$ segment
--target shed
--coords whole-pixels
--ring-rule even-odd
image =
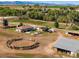
[[[21,26],[16,28],[16,31],[21,32],[26,32],[34,30],[35,29],[31,26],[27,26],[29,25],[25,26]]]
[[[57,50],[62,50],[60,51],[68,52],[72,55],[77,55],[78,52],[79,54],[79,40],[72,39],[66,38],[61,38],[57,40],[54,46],[54,48],[57,48]]]

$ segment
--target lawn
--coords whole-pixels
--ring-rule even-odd
[[[52,27],[54,27],[53,24],[54,23],[50,23],[41,21],[37,21],[30,19],[32,20],[11,20],[11,22],[20,22],[32,24],[37,25],[43,26],[47,26],[51,28]]]
[[[26,23],[31,24],[43,26],[46,26],[50,28],[54,28],[54,22],[50,22],[38,20],[38,21],[34,19],[29,19],[31,20],[11,20],[11,22],[15,24],[15,23],[18,24],[18,22]],[[60,27],[59,25],[59,28],[64,29],[66,28],[66,25],[63,23],[59,23]]]
[[[71,6],[48,6],[48,8],[62,8],[69,7]]]

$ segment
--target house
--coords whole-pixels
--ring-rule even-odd
[[[47,27],[41,27],[42,31],[47,32],[48,32],[49,28]]]
[[[79,40],[77,40],[66,38],[61,38],[57,40],[54,46],[55,49],[56,47],[57,51],[59,51],[67,53],[72,56],[77,56],[77,53],[79,53]]]
[[[21,32],[28,32],[33,30],[35,29],[31,26],[25,25],[26,26],[21,26],[16,28],[16,31]]]

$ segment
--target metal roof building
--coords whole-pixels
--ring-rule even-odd
[[[66,50],[72,52],[79,53],[79,40],[75,40],[67,38],[61,38],[57,40],[55,45],[53,46],[56,48],[58,48]]]

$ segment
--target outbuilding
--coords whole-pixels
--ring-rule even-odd
[[[77,53],[79,53],[79,40],[72,39],[66,38],[61,38],[57,40],[54,46],[55,49],[56,47],[57,51],[59,51],[64,52],[70,54],[72,56],[77,56]]]
[[[21,26],[16,28],[16,31],[21,32],[28,32],[33,30],[35,29],[31,26],[27,26],[29,25],[25,26],[27,25],[23,26]]]

